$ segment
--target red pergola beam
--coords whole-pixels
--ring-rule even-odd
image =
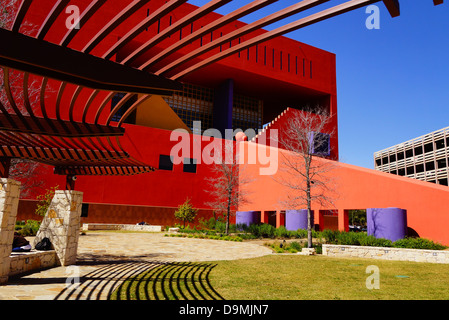
[[[434,4],[435,5],[439,5],[444,3],[444,0],[433,0]]]
[[[400,15],[400,5],[398,0],[383,0],[383,2],[389,12],[392,17],[396,17]]]
[[[106,60],[48,42],[39,40],[0,28],[0,42],[9,44],[0,46],[0,65],[46,77],[52,78],[86,87],[112,91],[120,91],[150,94],[169,95],[176,91],[182,90],[182,84],[171,80]]]

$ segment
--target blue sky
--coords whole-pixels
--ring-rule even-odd
[[[334,53],[337,57],[337,81],[340,161],[367,168],[373,168],[373,153],[388,147],[442,128],[449,126],[449,2],[435,7],[432,0],[401,0],[401,17],[391,18],[382,1],[376,4],[380,10],[380,30],[368,30],[364,24],[368,16],[365,7],[293,32],[286,35],[291,38]],[[245,22],[251,22],[265,15],[298,2],[290,0],[281,0],[274,4],[241,20]],[[225,14],[249,1],[235,0],[216,11]],[[300,14],[276,24],[266,27],[268,31],[305,15]],[[322,5],[318,9],[329,7],[346,1],[332,0],[328,4]],[[202,0],[189,0],[190,4],[201,5],[209,2]],[[319,10],[308,11],[309,14]]]

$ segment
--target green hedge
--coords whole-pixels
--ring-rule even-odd
[[[368,235],[363,232],[346,232],[330,230],[325,230],[321,232],[322,239],[323,237],[327,244],[348,245],[373,246],[419,249],[442,250],[446,249],[447,247],[427,239],[419,238],[407,238],[398,240],[394,242],[390,240],[381,238],[377,238],[371,235]]]

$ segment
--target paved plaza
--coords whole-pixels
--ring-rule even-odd
[[[131,233],[109,232],[89,232],[85,235],[81,235],[79,241],[77,261],[76,265],[65,267],[57,267],[10,280],[6,286],[0,286],[0,300],[106,300],[111,292],[129,277],[163,264],[174,262],[197,262],[253,258],[271,254],[271,249],[258,243],[225,241],[171,237],[164,237],[165,233]]]

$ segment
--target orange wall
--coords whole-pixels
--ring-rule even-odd
[[[449,245],[449,187],[424,182],[347,164],[321,159],[315,160],[333,166],[332,170],[327,175],[328,182],[334,185],[335,192],[332,196],[334,205],[330,207],[322,207],[314,203],[312,210],[338,209],[340,214],[344,210],[374,208],[399,207],[407,210],[408,227],[412,228],[418,233],[420,237],[430,239],[444,244]],[[280,204],[291,190],[278,182],[281,178],[286,176],[281,154],[290,155],[292,154],[278,148],[279,154],[279,168],[275,175],[259,175],[259,169],[267,166],[256,164],[247,165],[244,170],[245,174],[255,179],[246,185],[245,188],[249,194],[247,199],[251,202],[241,206],[238,210],[243,211],[283,210],[287,209]],[[252,144],[244,142],[245,149]],[[277,149],[267,147],[274,153]],[[257,148],[268,148],[259,144]]]

